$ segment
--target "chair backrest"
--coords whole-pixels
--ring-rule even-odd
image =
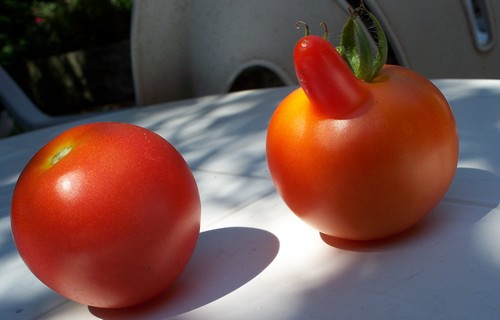
[[[365,0],[366,5],[378,17],[386,32],[391,45],[399,64],[406,66],[430,78],[500,78],[500,47],[497,37],[500,33],[500,22],[497,18],[500,13],[500,1],[494,0],[450,0],[428,1],[402,0],[387,1],[375,0]]]
[[[283,82],[288,85],[297,83],[293,64],[292,53],[294,45],[303,34],[304,30],[295,30],[295,23],[299,20],[304,20],[309,24],[313,33],[322,34],[319,22],[326,21],[331,30],[341,30],[348,13],[346,1],[318,0],[310,3],[299,0],[273,1],[263,0],[241,1],[151,0],[141,0],[134,3],[132,20],[131,48],[136,104],[142,105],[197,96],[227,92],[238,75],[244,70],[255,66],[264,67],[280,77]]]
[[[200,0],[141,0],[134,3],[132,20],[131,49],[134,84],[137,104],[142,105],[197,96],[227,92],[238,75],[247,68],[258,66],[266,68],[280,77],[285,84],[297,84],[292,57],[293,47],[303,32],[294,30],[296,21],[303,20],[309,24],[312,33],[323,34],[319,24],[322,20],[328,24],[333,45],[337,45],[337,40],[348,15],[348,3],[360,2],[352,0],[318,0],[311,2],[299,0],[208,1]],[[429,1],[401,0],[364,0],[367,7],[378,17],[386,32],[397,63],[412,68],[428,77],[437,78],[500,78],[500,46],[494,44],[500,27],[493,18],[495,12],[500,12],[500,1],[482,0],[451,0]],[[485,28],[477,24],[486,21],[487,29],[490,34],[490,44],[478,47],[477,36]]]

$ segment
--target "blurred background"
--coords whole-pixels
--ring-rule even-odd
[[[99,112],[224,92],[296,84],[292,56],[293,47],[304,31],[295,29],[296,20],[304,20],[311,25],[312,33],[321,34],[320,21],[329,23],[331,44],[337,45],[341,29],[348,16],[348,6],[358,7],[360,0],[251,0],[137,0],[0,0],[0,64],[40,111],[50,116]],[[389,62],[408,67],[430,78],[500,78],[500,50],[497,39],[500,28],[500,0],[364,0],[366,5],[379,19],[387,35],[390,48]],[[27,129],[20,126],[0,103],[0,137],[21,133]]]
[[[130,54],[130,29],[132,0],[53,0],[49,1],[23,0],[0,0],[0,64],[43,112],[49,115],[58,115],[116,109],[134,104],[134,98]],[[5,127],[3,135],[18,133],[21,129],[14,124],[8,131]],[[6,121],[7,115],[4,110],[1,117]]]

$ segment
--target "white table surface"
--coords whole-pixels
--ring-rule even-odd
[[[131,309],[117,310],[96,309],[68,301],[46,287],[31,274],[18,255],[11,236],[9,215],[12,192],[18,175],[32,155],[53,137],[77,123],[70,123],[0,140],[0,319],[188,319],[500,319],[500,80],[435,80],[448,99],[456,117],[460,138],[460,158],[456,176],[447,195],[426,219],[412,230],[392,239],[369,243],[338,241],[329,245],[322,241],[318,233],[295,217],[275,192],[269,176],[265,156],[265,140],[267,125],[276,106],[293,88],[250,91],[113,112],[78,122],[111,121],[130,122],[156,131],[179,149],[193,170],[202,197],[202,221],[200,238],[192,259],[182,276],[171,290],[153,301]]]

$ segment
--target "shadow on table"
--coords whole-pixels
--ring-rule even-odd
[[[260,273],[273,261],[279,250],[279,239],[271,233],[260,229],[243,227],[231,227],[218,229],[202,232],[192,258],[182,276],[166,293],[151,301],[135,307],[122,309],[104,309],[89,307],[89,311],[97,317],[104,319],[156,319],[169,317],[182,314],[206,305],[232,292],[251,280]]]
[[[373,242],[356,242],[322,237],[328,244],[340,250],[352,260],[340,270],[333,268],[320,282],[304,287],[289,319],[313,318],[318,319],[329,319],[333,313],[337,319],[353,318],[388,319],[414,318],[419,319],[488,319],[499,313],[498,290],[500,286],[500,257],[498,253],[500,212],[498,208],[500,201],[500,177],[487,171],[470,168],[458,168],[455,179],[447,195],[428,217],[418,225],[395,237]],[[328,255],[316,264],[328,264],[333,257]],[[330,255],[340,252],[334,249]]]
[[[277,106],[284,97],[291,92],[293,88],[285,87],[279,89],[235,92],[229,95],[204,97],[171,103],[167,106],[152,106],[141,109],[122,120],[128,122],[132,122],[145,126],[161,135],[170,142],[184,155],[191,168],[195,170],[214,171],[256,177],[267,177],[267,165],[265,153],[265,141],[268,124]]]

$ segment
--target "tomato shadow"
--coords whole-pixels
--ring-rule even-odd
[[[452,213],[441,209],[449,203],[458,203],[476,207],[475,216],[470,217],[473,221],[477,221],[494,208],[500,203],[500,178],[488,171],[472,168],[459,167],[456,172],[455,177],[447,193],[438,206],[426,217],[416,225],[393,236],[381,239],[368,241],[356,241],[339,238],[320,233],[320,237],[326,244],[339,249],[364,252],[389,250],[401,247],[406,246],[420,238],[436,232],[450,224],[455,218]]]
[[[320,238],[333,249],[318,263],[325,263],[324,270],[328,270],[330,265],[331,272],[325,272],[321,282],[304,288],[297,300],[296,313],[289,319],[302,319],[314,313],[317,319],[329,319],[332,313],[341,318],[399,319],[404,318],[427,319],[431,318],[454,319],[487,319],[500,312],[498,301],[498,289],[500,285],[500,257],[497,244],[500,237],[497,230],[500,199],[500,177],[488,171],[471,168],[458,168],[455,178],[447,194],[434,210],[419,224],[393,237],[375,241],[350,241],[324,236]],[[331,260],[339,255],[350,260],[340,269]]]
[[[448,217],[438,216],[434,211],[417,224],[395,235],[380,239],[361,241],[344,239],[335,237],[321,233],[319,235],[321,239],[325,244],[338,249],[360,252],[379,252],[397,250],[400,248],[406,248],[416,242],[430,234],[437,233],[440,229],[445,228],[452,218]]]
[[[437,226],[438,222],[431,217],[427,217],[416,225],[395,235],[382,239],[361,241],[351,240],[339,238],[322,233],[320,233],[320,237],[323,242],[332,247],[349,251],[366,252],[376,252],[392,250],[402,246],[406,246],[417,238],[428,232],[432,232],[430,229],[440,228]]]
[[[279,241],[277,237],[268,231],[254,228],[242,227],[232,227],[206,231],[201,233],[194,254],[184,272],[177,282],[162,295],[150,301],[135,307],[120,309],[106,309],[89,307],[89,311],[95,316],[104,319],[161,319],[182,314],[206,305],[234,291],[248,282],[264,270],[275,258],[279,250]]]

